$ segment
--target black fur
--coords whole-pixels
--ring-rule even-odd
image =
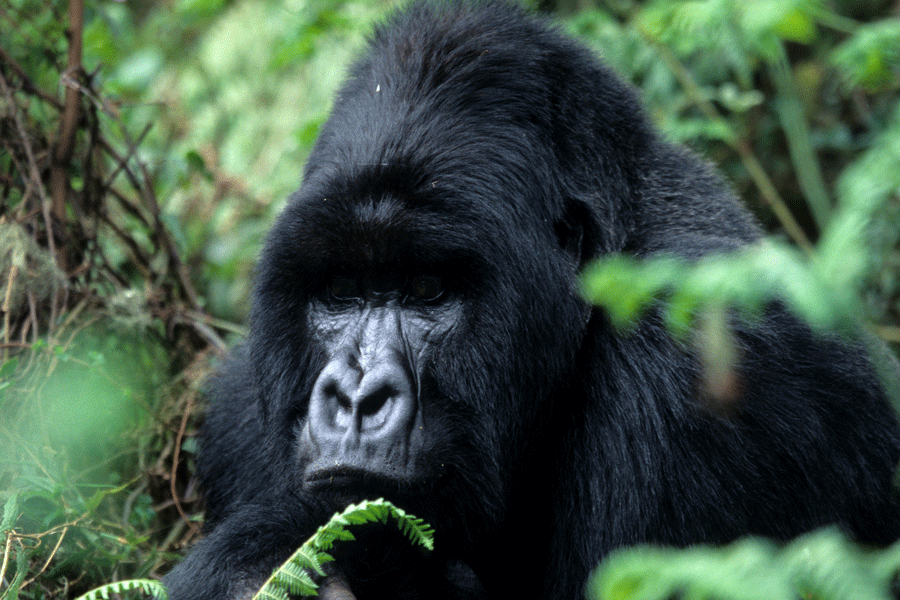
[[[242,598],[346,501],[381,494],[431,523],[437,531],[435,556],[423,557],[383,530],[373,529],[342,551],[337,564],[359,597],[579,598],[589,572],[610,550],[633,543],[721,543],[749,533],[784,539],[826,524],[835,523],[864,543],[886,544],[900,535],[892,477],[900,455],[900,428],[862,346],[818,336],[776,306],[752,325],[737,324],[739,400],[733,413],[719,415],[705,406],[699,361],[651,315],[629,335],[617,335],[601,310],[586,306],[577,293],[577,273],[590,259],[616,252],[643,257],[665,252],[691,258],[747,246],[761,237],[754,221],[713,172],[692,154],[663,142],[647,122],[635,94],[583,48],[540,19],[498,2],[416,3],[379,26],[365,56],[353,67],[307,165],[304,183],[273,227],[260,260],[249,339],[220,372],[202,439],[201,474],[206,484],[210,533],[168,578],[173,600]],[[348,338],[361,354],[387,355],[385,381],[406,391],[397,406],[351,407],[336,394]],[[370,462],[337,438],[337,412],[403,422],[386,437],[373,426],[359,425]],[[438,300],[406,303],[399,274],[438,274],[446,287]],[[344,274],[362,287],[359,299],[329,298],[324,290]],[[338,370],[337,383],[322,384],[325,367]],[[310,418],[310,405],[327,416]]]

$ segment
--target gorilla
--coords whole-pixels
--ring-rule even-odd
[[[673,338],[653,311],[626,333],[615,329],[602,309],[588,305],[580,295],[579,272],[592,259],[617,254],[641,258],[671,254],[688,260],[749,246],[762,236],[756,222],[711,169],[688,151],[665,142],[649,123],[634,92],[584,48],[538,17],[500,0],[416,1],[378,26],[363,57],[352,66],[305,168],[303,182],[273,226],[260,257],[248,335],[211,384],[211,408],[202,431],[199,471],[206,488],[208,534],[166,579],[173,600],[249,598],[267,576],[336,511],[359,499],[384,497],[434,526],[436,550],[424,557],[389,525],[361,530],[357,541],[339,545],[331,572],[359,598],[579,598],[592,568],[610,551],[629,544],[723,543],[750,533],[782,540],[833,523],[864,544],[882,545],[900,537],[900,512],[892,481],[900,455],[900,427],[863,343],[813,332],[776,301],[754,320],[733,319],[739,396],[727,414],[711,410],[697,353],[691,345]]]

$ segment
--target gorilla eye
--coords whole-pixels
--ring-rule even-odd
[[[431,301],[435,300],[443,294],[443,288],[441,278],[436,276],[429,276],[416,276],[411,278],[410,283],[410,293],[413,298],[423,301]]]
[[[331,279],[328,285],[328,292],[333,299],[344,301],[354,299],[360,297],[360,290],[356,279],[348,277],[337,276]]]

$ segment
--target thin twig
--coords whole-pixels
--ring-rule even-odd
[[[28,76],[24,69],[12,57],[0,47],[0,59],[12,69],[22,82],[22,89],[27,93],[34,94],[44,101],[50,104],[59,111],[63,110],[63,104],[57,99],[36,86],[36,85]]]
[[[188,271],[181,259],[180,254],[161,218],[161,212],[155,192],[149,184],[150,178],[145,165],[142,161],[137,161],[146,182],[146,199],[149,203],[156,228],[157,235],[159,235],[169,259],[170,265],[173,269],[187,300],[193,308],[199,310],[201,306],[198,295],[190,279]]]
[[[200,310],[199,297],[190,279],[188,271],[180,256],[180,253],[161,218],[161,210],[155,192],[150,184],[151,179],[145,164],[140,159],[135,159],[141,172],[142,177],[138,178],[127,166],[128,157],[122,157],[101,135],[99,139],[106,151],[115,158],[130,181],[132,185],[142,196],[153,218],[152,229],[157,242],[168,257],[170,266],[174,271],[183,294],[193,309]],[[122,134],[130,148],[135,147],[127,131],[122,128]],[[121,194],[116,194],[125,207],[129,207],[127,202]],[[130,151],[128,156],[132,155],[134,151]]]
[[[135,155],[140,144],[152,128],[153,123],[148,123],[133,143],[129,142],[128,145],[128,152],[124,157],[116,158],[118,165],[101,185],[105,189],[111,186],[116,177],[125,169],[128,161]]]
[[[10,271],[8,277],[6,290],[2,306],[0,309],[3,313],[3,334],[4,350],[0,358],[4,363],[7,359],[7,353],[5,349],[10,344],[10,310],[12,291],[18,276],[19,267],[14,261],[14,257],[11,257],[12,261],[10,265]]]
[[[131,202],[124,194],[114,187],[110,187],[105,190],[114,197],[128,214],[138,220],[145,227],[149,229],[151,224],[138,206]]]
[[[23,589],[32,583],[46,570],[58,551],[61,544],[69,529],[68,525],[63,530],[52,551],[43,565],[36,573],[33,577],[22,583],[19,590]]]
[[[77,81],[82,70],[81,60],[82,52],[83,0],[69,0],[68,25],[69,44],[66,70],[60,79],[65,89],[65,102],[58,140],[52,152],[51,169],[51,188],[53,201],[52,215],[61,223],[66,221],[66,205],[68,198],[69,183],[67,171],[74,152],[80,109],[80,92],[77,86],[70,83]]]
[[[2,565],[0,565],[0,581],[5,581],[5,574],[7,567],[10,554],[12,539],[14,534],[11,530],[6,532],[6,540],[4,550]]]
[[[184,410],[178,432],[177,433],[174,447],[172,464],[170,478],[170,488],[172,499],[177,510],[182,519],[191,529],[194,534],[199,534],[199,528],[189,518],[183,508],[177,490],[177,470],[180,458],[180,449],[189,418],[192,411],[193,397],[189,396]]]
[[[25,152],[28,163],[29,178],[37,190],[40,198],[41,208],[47,232],[47,244],[50,255],[57,259],[52,223],[50,216],[50,200],[44,187],[31,144],[30,140],[21,119],[11,91],[4,77],[0,73],[0,86],[9,105]],[[55,315],[56,309],[56,297],[54,296],[51,305],[51,310]]]

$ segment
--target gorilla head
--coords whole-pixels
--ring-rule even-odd
[[[413,39],[407,28],[431,14],[422,6],[377,33],[373,52],[355,67],[309,161],[303,184],[274,228],[261,261],[250,346],[257,379],[289,455],[303,489],[333,487],[389,494],[392,487],[435,493],[465,476],[478,512],[502,510],[511,482],[548,418],[549,403],[575,376],[576,358],[587,333],[591,310],[578,296],[577,271],[599,248],[622,247],[624,228],[599,219],[625,219],[619,212],[638,161],[626,153],[606,151],[594,140],[611,149],[617,137],[630,148],[647,147],[650,134],[639,120],[632,95],[604,71],[577,47],[556,48],[557,34],[499,5],[432,26],[422,40]],[[607,116],[591,124],[594,98],[558,94],[566,81],[605,87]],[[522,37],[543,50],[533,60],[521,61]]]
[[[614,331],[604,313],[579,297],[578,273],[588,260],[617,252],[642,257],[664,253],[690,259],[747,245],[760,237],[752,218],[700,160],[660,140],[644,117],[634,94],[581,47],[544,22],[502,2],[415,3],[378,28],[364,57],[354,65],[310,158],[301,187],[273,227],[260,260],[249,341],[219,373],[202,441],[201,475],[205,481],[211,532],[167,581],[175,598],[239,598],[348,501],[383,496],[430,522],[437,531],[436,554],[427,560],[401,554],[377,531],[338,557],[337,566],[360,596],[573,598],[580,595],[589,571],[611,549],[638,542],[722,542],[749,533],[785,538],[827,523],[838,524],[864,541],[884,543],[898,536],[898,513],[891,490],[892,473],[900,454],[900,430],[867,358],[857,345],[817,337],[776,305],[753,324],[735,323],[742,395],[737,413],[726,417],[703,410],[701,369],[689,349],[674,341],[653,314],[627,335]],[[458,576],[460,561],[481,581]]]

